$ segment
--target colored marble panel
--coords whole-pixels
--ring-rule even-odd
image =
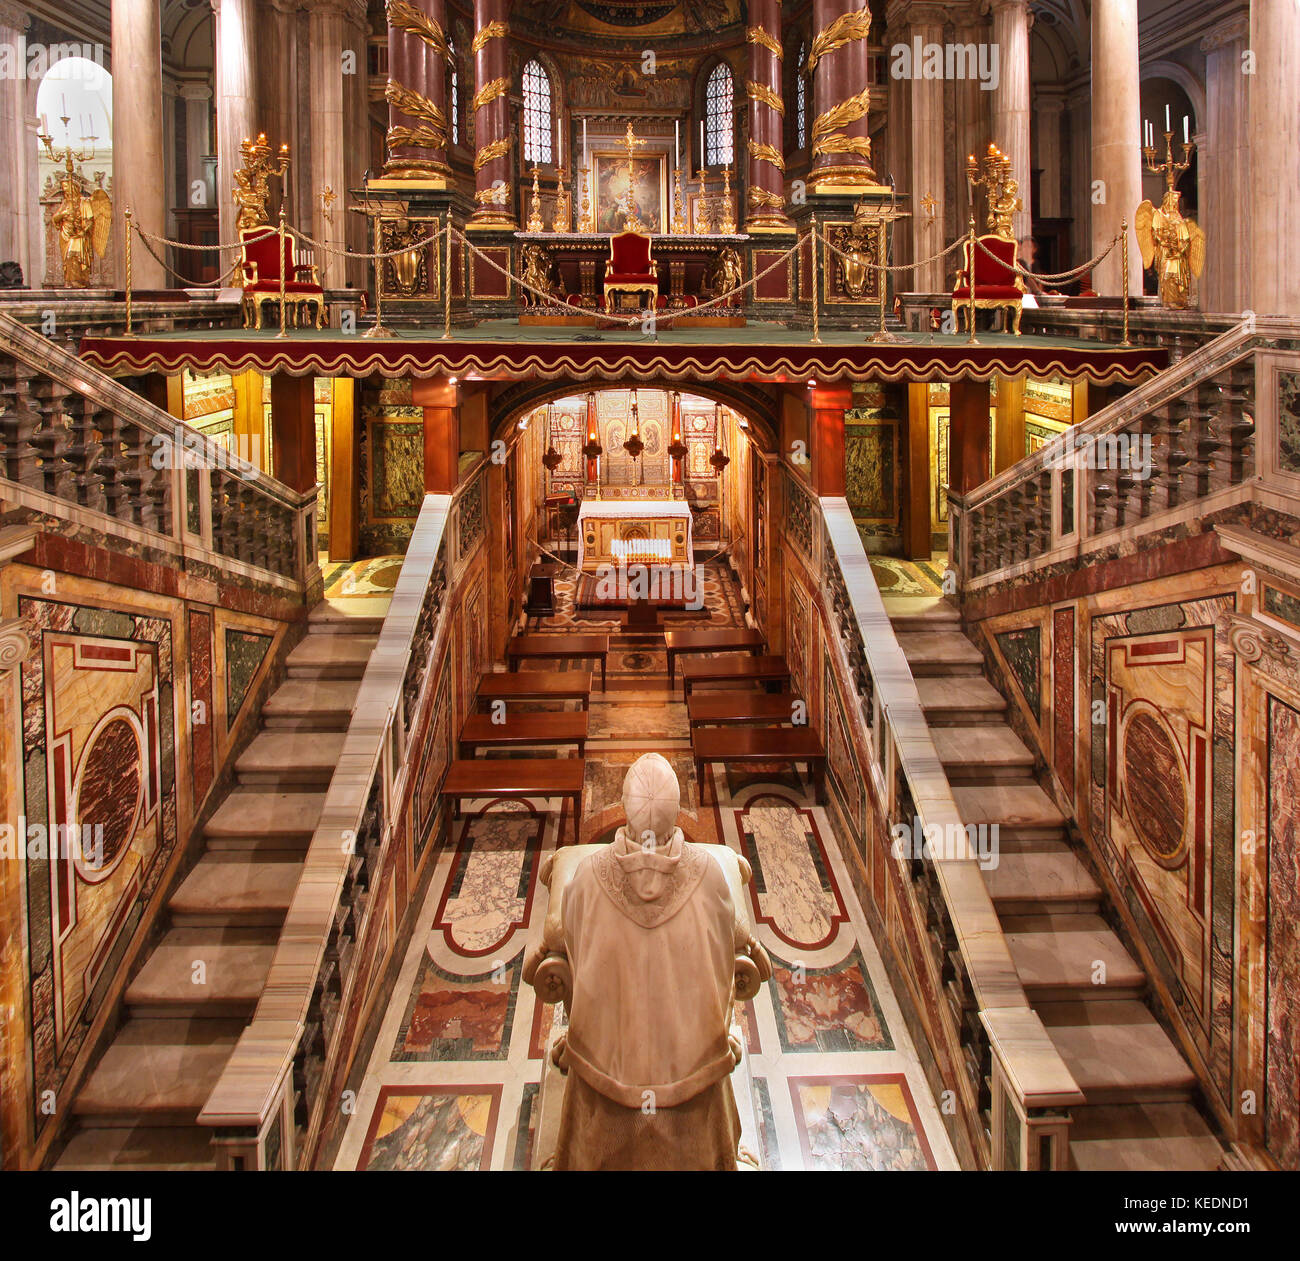
[[[251,684],[267,654],[273,641],[271,636],[227,628],[225,640],[226,673],[227,681],[227,729],[233,729],[249,691]]]
[[[357,1169],[374,1170],[487,1170],[489,1166],[501,1095],[500,1084],[476,1086],[384,1086],[380,1091]]]
[[[1300,1117],[1297,1112],[1300,1084],[1300,940],[1295,928],[1300,921],[1300,711],[1270,695],[1267,713],[1268,751],[1268,782],[1267,1025],[1265,1055],[1265,1144],[1284,1169],[1300,1167]]]
[[[892,422],[874,425],[844,425],[846,496],[855,516],[891,520],[897,516],[896,428]]]
[[[370,426],[371,484],[371,503],[373,516],[381,518],[416,517],[423,499],[424,489],[423,446],[423,424],[393,423],[376,423]]]
[[[854,946],[845,961],[822,969],[782,962],[773,956],[773,976],[769,983],[782,1047],[785,1052],[847,1052],[892,1050],[894,1045],[858,946]]]
[[[1041,635],[1040,628],[1036,625],[997,634],[996,639],[1009,668],[1036,721],[1041,721],[1041,692],[1040,681]]]
[[[191,722],[190,726],[193,793],[196,807],[201,804],[212,782],[214,774],[214,747],[212,735],[213,708],[212,619],[208,613],[191,610],[188,617],[189,635]]]
[[[1263,607],[1265,612],[1300,628],[1300,598],[1267,585],[1263,589]]]
[[[463,978],[442,970],[426,955],[416,978],[390,1058],[395,1062],[418,1061],[472,1061],[505,1059],[509,1053],[510,1035],[517,998],[522,962],[522,954],[497,977],[495,971],[479,978]]]
[[[523,1085],[516,1131],[516,1140],[512,1164],[513,1171],[527,1171],[531,1169],[533,1145],[534,1141],[538,1109],[537,1105],[540,1091],[540,1083],[528,1082]]]
[[[1279,466],[1282,470],[1293,473],[1300,473],[1300,373],[1282,372],[1278,376],[1279,384],[1278,415],[1279,421]]]
[[[853,1076],[791,1077],[789,1083],[806,1170],[860,1171],[903,1170],[918,1171],[936,1167],[918,1119],[911,1092],[903,1074]]]

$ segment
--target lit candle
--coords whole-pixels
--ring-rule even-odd
[[[707,165],[705,153],[705,125],[703,120],[700,121],[700,166],[702,170]]]
[[[1171,112],[1171,106],[1167,104],[1166,107],[1166,124],[1165,129],[1166,133],[1172,133]]]
[[[675,169],[680,169],[680,124],[679,120],[675,120]]]
[[[583,141],[584,169],[589,165],[588,154],[587,131],[587,120],[584,116],[583,123]]]
[[[1184,115],[1183,121],[1184,125],[1184,143],[1186,146],[1190,141],[1190,131],[1189,116]]]

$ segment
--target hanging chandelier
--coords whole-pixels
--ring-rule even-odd
[[[722,410],[720,406],[715,404],[715,414],[716,444],[714,452],[709,456],[709,462],[717,474],[721,474],[730,462],[730,458],[724,452],[722,444]]]
[[[629,415],[632,431],[622,446],[633,460],[638,459],[644,450],[644,444],[639,435],[639,409],[636,391],[632,390],[630,410]]]
[[[563,457],[560,452],[556,449],[552,440],[542,458],[542,462],[547,471],[553,473],[563,461]]]

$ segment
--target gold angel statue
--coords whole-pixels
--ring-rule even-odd
[[[66,157],[66,169],[59,181],[63,200],[52,216],[52,223],[58,233],[65,285],[74,288],[89,288],[94,257],[103,257],[110,237],[112,224],[112,208],[109,196],[98,181],[92,191],[87,192],[84,180],[74,169],[70,150]]]
[[[269,181],[272,176],[283,177],[290,162],[288,144],[282,145],[278,155],[274,155],[264,133],[260,133],[255,141],[246,138],[241,141],[240,148],[243,166],[234,172],[233,199],[238,206],[237,227],[240,231],[250,230],[269,223],[270,218],[267,206],[269,195]]]
[[[1189,305],[1192,276],[1200,277],[1205,266],[1206,234],[1193,219],[1183,218],[1179,206],[1181,194],[1174,187],[1168,187],[1158,210],[1148,199],[1137,208],[1135,227],[1145,269],[1155,265],[1161,301],[1168,307],[1182,309]]]

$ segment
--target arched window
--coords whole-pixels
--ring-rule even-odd
[[[537,60],[530,60],[524,67],[522,77],[524,149],[524,159],[526,163],[548,164],[552,162],[552,86],[547,72]]]
[[[801,150],[807,146],[807,76],[804,70],[808,53],[807,44],[803,43],[800,47],[796,64],[795,83],[795,119],[796,147]]]
[[[453,43],[449,39],[448,46],[450,57],[450,74],[447,97],[448,113],[450,128],[450,140],[453,145],[459,144],[459,108],[458,85],[458,65],[456,59],[456,51]]]
[[[727,64],[721,62],[711,72],[707,81],[705,95],[705,163],[709,166],[733,164],[734,101],[732,72]]]

